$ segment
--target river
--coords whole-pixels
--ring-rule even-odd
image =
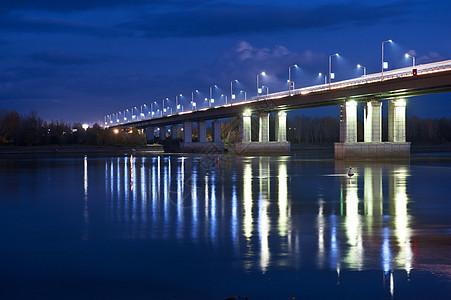
[[[67,299],[90,298],[129,299],[225,299],[233,296],[252,299],[432,299],[451,298],[451,156],[414,156],[410,160],[381,162],[344,162],[322,157],[256,157],[163,155],[138,157],[126,155],[117,157],[31,158],[0,158],[0,279],[2,283],[2,294],[8,298],[62,298]],[[346,173],[351,164],[355,175],[350,179]]]

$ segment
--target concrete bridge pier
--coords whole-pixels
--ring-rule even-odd
[[[154,131],[154,127],[146,127],[144,131],[144,134],[145,132],[147,142],[150,142],[154,140],[155,138]]]
[[[211,154],[222,153],[224,150],[224,145],[221,141],[221,123],[217,120],[213,122],[213,142],[207,142],[207,123],[204,121],[198,121],[198,132],[199,142],[192,142],[192,122],[184,122],[183,132],[184,140],[181,144],[180,142],[180,147],[181,151],[186,152],[193,152],[198,153]],[[217,133],[219,128],[219,134]]]
[[[178,126],[175,125],[171,127],[171,138],[174,140],[178,139]]]
[[[353,101],[346,101],[340,105],[340,142],[335,143],[335,159],[352,159],[356,160],[369,159],[409,158],[410,153],[410,143],[405,142],[405,110],[406,106],[405,101],[399,100],[389,101],[388,106],[388,116],[389,124],[388,128],[389,134],[388,142],[382,142],[382,103],[372,99],[365,103],[364,112],[364,142],[357,142],[357,103]]]
[[[280,155],[289,154],[290,150],[290,143],[286,141],[286,112],[279,112],[276,117],[276,141],[270,141],[269,136],[269,113],[265,112],[259,114],[259,142],[251,142],[251,112],[245,111],[241,117],[240,130],[240,142],[236,143],[236,153],[240,155]]]
[[[207,126],[205,121],[201,121],[203,122],[198,122],[198,141],[201,143],[206,143],[207,141]]]
[[[377,101],[372,100],[366,103],[364,109],[364,142],[382,142],[382,111],[381,109],[382,103]]]
[[[160,129],[159,136],[160,140],[166,140],[166,134],[167,130],[165,126],[161,126]]]
[[[221,135],[221,122],[217,120],[216,120],[212,123],[213,127],[213,142],[216,143],[220,143],[222,142]]]

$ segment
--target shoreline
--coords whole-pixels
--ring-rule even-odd
[[[156,144],[149,145],[127,146],[102,146],[80,145],[58,145],[36,146],[4,146],[0,147],[0,157],[27,156],[81,156],[88,155],[103,156],[107,155],[146,154],[182,154],[178,152],[164,152],[164,145]],[[291,155],[319,156],[330,155],[334,155],[334,147],[330,145],[293,144],[291,145]],[[451,153],[451,144],[445,144],[443,145],[411,145],[411,154],[443,153],[447,152]],[[229,151],[230,156],[235,152]]]

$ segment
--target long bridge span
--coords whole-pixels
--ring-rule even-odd
[[[269,154],[289,151],[289,144],[286,139],[286,111],[307,108],[335,105],[340,106],[340,142],[335,144],[335,158],[399,157],[409,156],[410,144],[405,139],[405,118],[406,98],[427,94],[451,92],[451,60],[444,61],[366,75],[358,78],[275,93],[257,97],[244,101],[173,113],[157,117],[136,119],[128,122],[114,123],[105,118],[106,127],[126,129],[132,127],[145,130],[148,140],[154,139],[154,128],[160,128],[160,139],[166,138],[166,126],[183,125],[183,139],[182,148],[188,151],[201,151],[205,149],[221,149],[222,145],[219,119],[234,117],[238,117],[240,121],[240,142],[236,144],[237,153],[262,153]],[[357,102],[364,102],[364,143],[357,143]],[[389,134],[388,141],[382,142],[381,100],[388,100],[388,127]],[[259,115],[259,142],[251,142],[251,118],[254,113]],[[276,112],[276,141],[269,141],[269,116],[270,112]],[[206,143],[206,122],[213,119],[213,143]],[[198,122],[199,142],[192,142],[192,122]]]

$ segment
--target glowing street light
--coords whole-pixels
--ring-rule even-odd
[[[334,79],[335,75],[334,77],[335,74],[331,72],[331,66],[332,58],[333,56],[337,56],[338,58],[339,54],[337,53],[334,54],[329,56],[329,87],[330,87],[332,76]]]
[[[412,59],[412,67],[416,66],[415,65],[415,56],[411,55],[407,53],[405,55],[406,59],[407,58],[411,57]]]
[[[230,83],[230,92],[231,90],[230,95],[231,93],[230,97],[231,101],[235,99],[235,95],[233,93],[233,82],[238,82],[238,80],[232,80]],[[226,105],[227,103],[227,97],[226,99]]]
[[[246,102],[247,98],[247,94],[246,91],[242,90],[240,90],[240,93],[244,93],[244,99]]]
[[[357,68],[363,68],[363,76],[366,76],[366,67],[363,66],[359,64],[358,63]]]
[[[223,94],[221,94],[221,97],[225,97],[225,102],[227,105],[227,95]]]
[[[288,78],[289,90],[290,92],[292,87],[293,91],[294,89],[294,83],[295,82],[291,81],[291,68],[293,67],[297,68],[298,66],[299,65],[295,64],[288,67],[288,69],[289,73],[288,71],[289,75]]]
[[[192,102],[191,100],[192,107],[192,111],[196,105],[194,101],[194,93],[197,93],[198,92],[197,88],[196,90],[192,92]]]
[[[261,90],[259,86],[259,76],[266,76],[266,73],[264,72],[262,72],[256,76],[257,82],[257,99],[258,97],[261,92]]]
[[[210,86],[210,96],[209,107],[211,107],[211,104],[214,103],[214,99],[212,97],[212,88],[217,87],[217,85],[215,84],[212,86]]]
[[[317,75],[321,77],[324,76],[324,84],[328,83],[327,82],[327,75],[320,73]]]
[[[180,108],[180,104],[178,102],[178,98],[182,96],[182,94],[180,94],[175,97],[176,101],[176,111],[177,113]]]
[[[390,39],[383,42],[382,41],[381,48],[381,53],[382,51],[381,59],[381,80],[383,80],[383,75],[384,69],[388,69],[388,63],[384,62],[384,44],[387,43],[392,43],[392,40]]]

